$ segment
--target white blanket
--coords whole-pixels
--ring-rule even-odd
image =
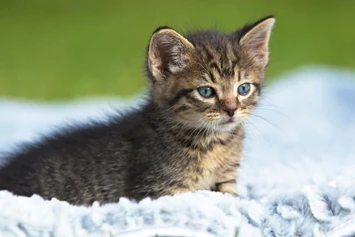
[[[222,194],[205,191],[177,195],[173,197],[163,197],[154,201],[146,199],[138,204],[123,198],[119,203],[101,205],[95,204],[91,207],[76,207],[57,200],[45,201],[36,195],[30,198],[16,197],[5,191],[0,192],[0,236],[119,236],[124,237],[161,235],[159,236],[235,236],[237,230],[239,236],[330,236],[335,237],[355,235],[355,73],[325,68],[309,68],[282,76],[282,80],[264,88],[263,97],[260,105],[250,118],[245,145],[244,158],[241,168],[238,183],[238,189],[241,199]],[[35,140],[39,134],[49,132],[56,126],[60,126],[69,121],[83,121],[88,118],[104,119],[106,114],[118,107],[124,107],[129,102],[115,99],[95,99],[54,103],[31,103],[4,99],[0,100],[0,152],[6,152],[16,148],[15,143]]]

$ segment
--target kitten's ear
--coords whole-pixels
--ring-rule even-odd
[[[158,28],[153,34],[150,41],[148,52],[148,56],[147,65],[151,73],[157,81],[166,78],[170,75],[177,72],[182,70],[188,62],[190,53],[194,46],[185,38],[175,31],[169,28],[166,27],[162,28]]]
[[[242,31],[242,36],[238,44],[253,58],[254,62],[261,66],[266,66],[268,62],[268,53],[269,55],[268,47],[271,31],[275,22],[275,18],[271,16],[262,19],[250,26],[245,27]]]

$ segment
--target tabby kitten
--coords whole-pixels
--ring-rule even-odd
[[[265,68],[268,62],[268,44],[271,30],[275,21],[273,17],[268,17],[229,34],[212,31],[202,31],[189,34],[184,37],[169,27],[158,28],[152,35],[147,54],[146,71],[150,84],[149,98],[144,105],[122,116],[113,118],[108,123],[95,123],[82,126],[68,128],[29,146],[25,146],[19,151],[10,156],[0,170],[0,190],[8,190],[17,195],[30,196],[37,193],[46,199],[55,198],[74,204],[90,204],[97,200],[102,203],[119,201],[120,196],[140,200],[146,197],[157,198],[161,196],[197,190],[213,190],[236,195],[236,177],[241,158],[242,144],[244,134],[242,123],[257,103],[264,77]]]

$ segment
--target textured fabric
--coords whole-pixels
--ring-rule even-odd
[[[119,236],[123,237],[136,236],[152,236],[152,231],[168,237],[167,232],[171,232],[172,236],[234,236],[237,229],[239,236],[328,236],[335,237],[355,235],[355,73],[333,69],[319,68],[310,68],[283,75],[281,80],[265,88],[261,103],[246,125],[247,135],[243,160],[238,181],[238,189],[241,199],[222,194],[205,191],[177,195],[173,197],[163,197],[154,201],[146,199],[138,204],[123,198],[119,203],[100,206],[96,203],[91,207],[76,207],[57,200],[45,201],[37,196],[30,198],[16,197],[5,191],[0,192],[0,236]],[[0,153],[15,149],[15,142],[35,140],[40,133],[47,133],[55,125],[61,127],[65,121],[82,121],[90,117],[101,120],[116,107],[121,108],[129,102],[103,98],[55,103],[28,103],[11,100],[0,100]]]

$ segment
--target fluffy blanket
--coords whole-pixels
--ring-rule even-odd
[[[239,175],[238,188],[240,199],[219,193],[204,191],[164,197],[154,201],[146,199],[138,203],[123,199],[118,203],[103,205],[96,203],[90,207],[73,206],[57,200],[45,201],[38,196],[28,198],[15,196],[5,191],[0,192],[0,236],[114,236],[118,237],[149,236],[242,236],[355,236],[355,72],[322,68],[307,68],[283,76],[281,80],[265,88],[261,103],[251,117],[247,125],[247,137],[245,144],[244,158]],[[18,142],[35,140],[40,133],[46,133],[68,121],[82,121],[88,118],[103,119],[113,108],[125,106],[130,103],[119,99],[96,99],[55,103],[30,103],[4,99],[0,100],[0,151],[5,152],[15,148]]]

